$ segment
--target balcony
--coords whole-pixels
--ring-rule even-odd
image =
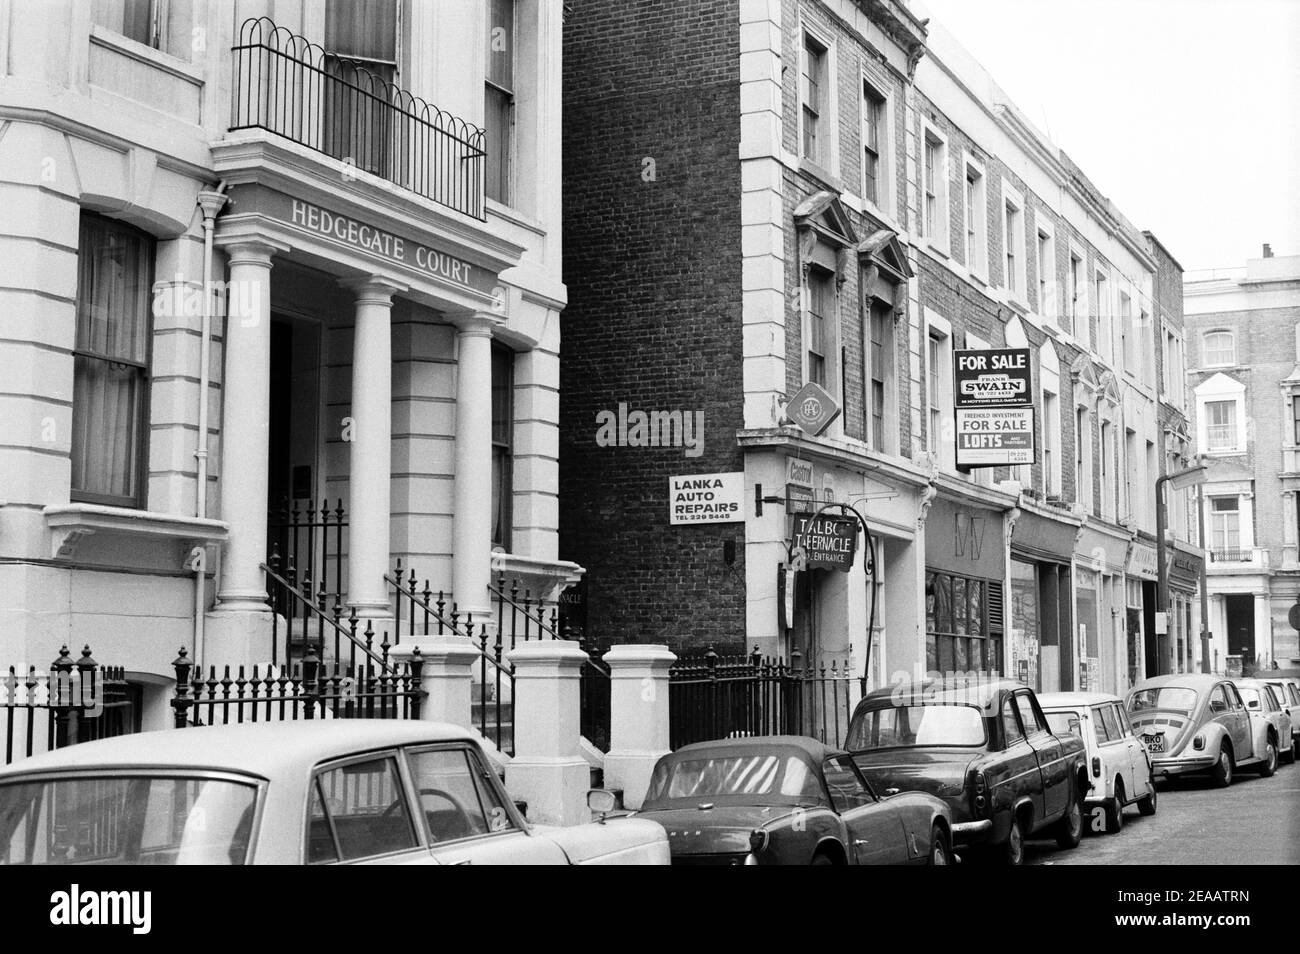
[[[396,86],[370,68],[335,55],[263,17],[246,21],[241,28],[238,45],[233,47],[232,110],[230,130],[263,129],[479,220],[484,218],[485,132]]]
[[[1268,569],[1269,557],[1268,549],[1264,547],[1217,547],[1209,550],[1209,563],[1206,571],[1210,573],[1255,572]]]

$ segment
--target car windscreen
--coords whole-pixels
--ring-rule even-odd
[[[1197,698],[1196,691],[1187,687],[1165,686],[1164,687],[1140,689],[1134,691],[1129,701],[1129,711],[1133,714],[1155,709],[1178,712],[1184,714],[1190,714],[1195,707]]]
[[[890,706],[859,711],[851,722],[846,747],[852,751],[899,747],[942,746],[980,746],[986,742],[985,723],[980,709],[973,705],[936,704]]]
[[[1073,734],[1082,738],[1081,722],[1080,717],[1075,711],[1047,711],[1045,716],[1052,733],[1056,735]]]
[[[257,796],[257,786],[223,778],[171,777],[160,775],[84,775],[9,782],[0,786],[0,865],[9,864],[178,864],[241,865],[247,863]]]
[[[818,780],[807,762],[798,756],[772,753],[739,754],[666,759],[655,767],[645,803],[724,798],[735,800],[754,799],[762,803],[772,801],[796,804],[822,801],[823,796]]]

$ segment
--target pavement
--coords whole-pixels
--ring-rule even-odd
[[[1158,809],[1155,817],[1141,817],[1135,805],[1125,809],[1123,830],[1115,834],[1091,833],[1091,818],[1085,817],[1085,838],[1074,851],[1059,851],[1051,841],[1032,841],[1027,844],[1026,863],[1042,865],[1209,864],[1300,864],[1300,765],[1282,764],[1272,778],[1262,778],[1249,768],[1240,769],[1233,784],[1227,789],[1216,788],[1206,779],[1175,779],[1159,784]]]

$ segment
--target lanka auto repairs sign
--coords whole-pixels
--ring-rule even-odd
[[[1030,464],[1035,460],[1033,393],[1031,383],[1030,350],[1026,348],[961,350],[954,353],[954,394],[956,461],[958,467],[985,467]]]
[[[744,476],[742,472],[696,475],[683,475],[669,477],[670,525],[728,522],[741,522],[744,518],[742,507]]]

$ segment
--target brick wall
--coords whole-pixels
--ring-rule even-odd
[[[608,640],[718,645],[719,651],[737,651],[744,640],[743,524],[669,527],[668,478],[673,475],[736,471],[742,466],[734,435],[742,423],[739,116],[739,12],[736,0],[691,0],[666,6],[617,0],[583,0],[568,12],[564,42],[564,188],[565,276],[570,301],[563,314],[561,347],[560,556],[587,567],[589,633]],[[596,413],[616,410],[621,401],[631,409],[704,412],[704,455],[687,459],[682,448],[598,447]],[[724,541],[735,541],[734,565],[724,562]]]

